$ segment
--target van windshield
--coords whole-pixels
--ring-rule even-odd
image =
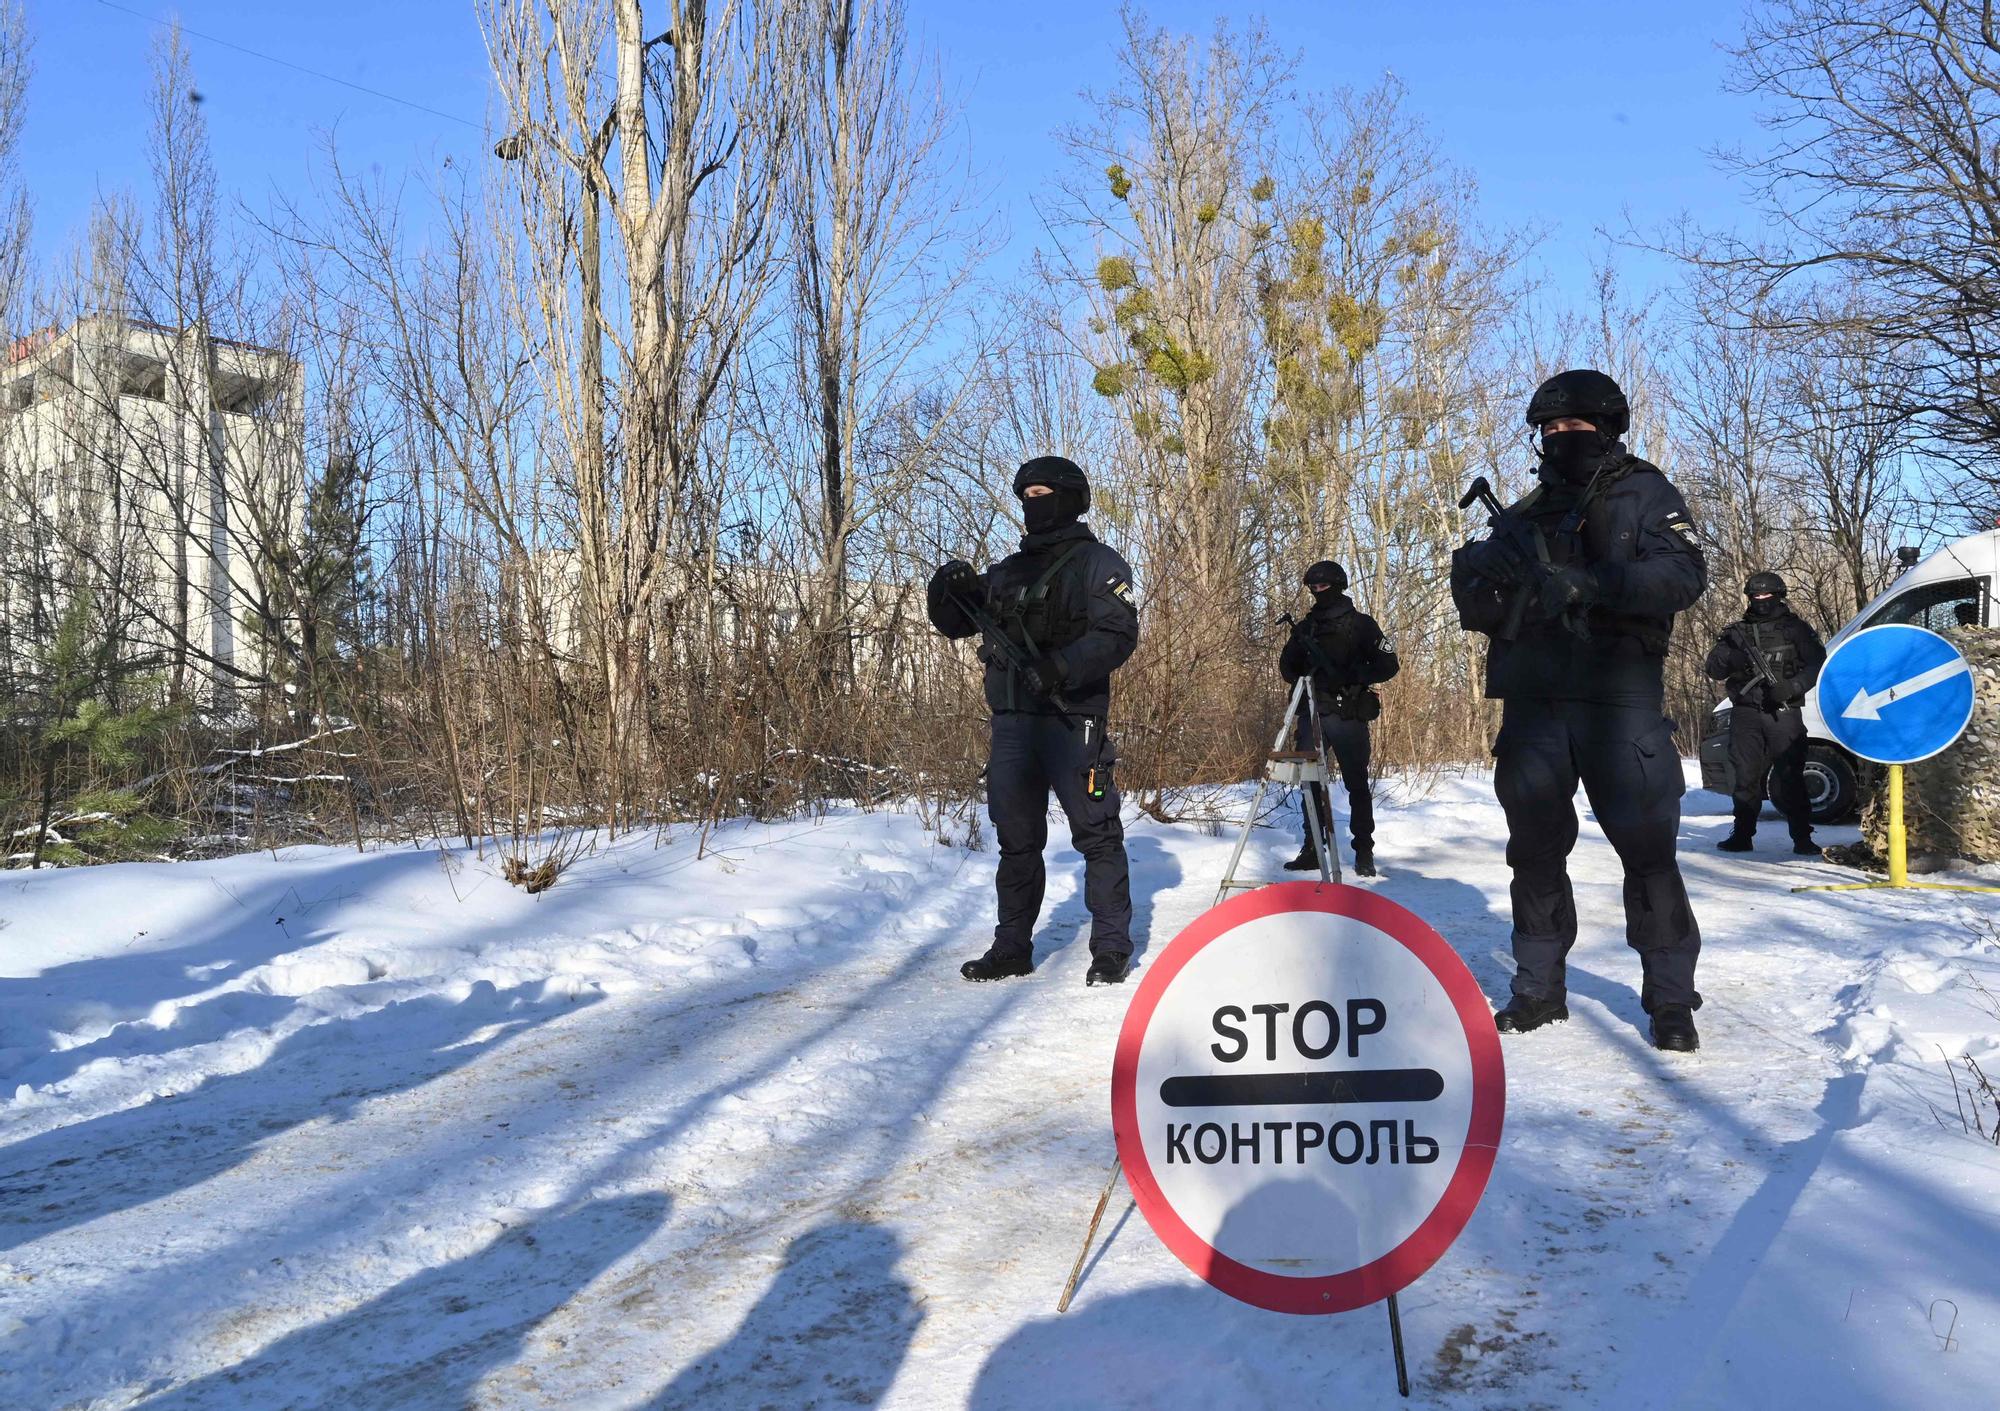
[[[1914,625],[1934,631],[1944,631],[1960,627],[1987,625],[1984,617],[1989,579],[1981,577],[1950,580],[1919,585],[1883,604],[1863,625],[1869,627],[1892,624]]]

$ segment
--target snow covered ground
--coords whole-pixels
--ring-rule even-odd
[[[941,844],[908,815],[838,815],[824,822],[728,828],[710,856],[637,838],[605,848],[535,898],[465,851],[299,849],[214,862],[6,875],[0,899],[0,1406],[113,1408],[1191,1407],[1395,1403],[1382,1311],[1300,1319],[1241,1307],[1197,1282],[1153,1239],[1120,1187],[1070,1313],[1053,1310],[1111,1155],[1106,1081],[1128,987],[1086,990],[1079,863],[1058,851],[1033,978],[974,988],[955,973],[990,933],[992,853]],[[1510,1041],[1507,1134],[1485,1201],[1461,1240],[1401,1301],[1420,1407],[1991,1407],[2000,1385],[2000,1151],[1960,1132],[1940,1049],[2000,1067],[2000,949],[1977,928],[2000,922],[2000,897],[1936,892],[1789,893],[1839,872],[1777,851],[1783,825],[1767,822],[1761,854],[1717,855],[1727,800],[1690,793],[1683,861],[1705,933],[1701,1054],[1662,1056],[1646,1046],[1612,854],[1589,826],[1573,863],[1587,933],[1572,962],[1571,1023]],[[1437,926],[1495,997],[1507,987],[1504,832],[1486,780],[1476,775],[1382,809],[1379,888]],[[1230,838],[1138,821],[1129,833],[1139,925],[1156,950],[1210,902]],[[1268,872],[1296,846],[1287,821],[1256,844]]]

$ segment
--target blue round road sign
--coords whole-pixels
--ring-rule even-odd
[[[1820,712],[1833,739],[1856,755],[1881,764],[1907,764],[1935,755],[1955,741],[1968,725],[1974,705],[1974,679],[1968,663],[1951,643],[1931,631],[1908,625],[1886,625],[1866,629],[1841,642],[1824,663],[1818,682]]]

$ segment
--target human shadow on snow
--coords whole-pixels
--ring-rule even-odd
[[[1179,858],[1154,835],[1140,833],[1126,837],[1132,877],[1133,913],[1132,930],[1134,962],[1153,950],[1155,938],[1162,945],[1171,938],[1153,936],[1159,894],[1171,891],[1182,884],[1184,873]]]
[[[1325,1317],[1266,1312],[1191,1281],[1180,1282],[1092,1300],[1081,1289],[1069,1312],[1024,1323],[989,1353],[967,1400],[968,1411],[1110,1411],[1293,1405],[1308,1387],[1319,1404],[1393,1403],[1393,1372],[1385,1314],[1379,1305]],[[1306,1181],[1267,1185],[1224,1215],[1214,1243],[1252,1258],[1262,1239],[1275,1269],[1297,1252],[1285,1233]],[[1323,1187],[1315,1197],[1328,1219],[1318,1228],[1315,1251],[1337,1263],[1352,1263],[1363,1234],[1350,1213]]]
[[[426,1270],[344,1313],[285,1335],[244,1362],[162,1391],[137,1403],[148,1411],[232,1411],[242,1407],[331,1408],[421,1408],[442,1411],[480,1404],[478,1385],[489,1373],[523,1360],[531,1334],[597,1278],[652,1237],[665,1223],[670,1201],[659,1193],[592,1200],[508,1229],[478,1252]]]
[[[1127,833],[1125,839],[1132,902],[1131,935],[1135,963],[1152,948],[1152,935],[1158,895],[1179,886],[1184,878],[1180,862],[1158,839],[1148,833]],[[1040,921],[1033,945],[1038,966],[1070,950],[1078,939],[1087,940],[1092,922],[1084,898],[1084,863],[1074,847],[1066,843],[1047,861],[1051,876],[1064,869],[1074,875],[1076,891],[1047,911]]]
[[[461,1000],[433,994],[396,1002],[352,1019],[331,1019],[299,1029],[282,1040],[262,1064],[244,1072],[209,1079],[188,1093],[50,1130],[0,1149],[0,1251],[183,1191],[242,1164],[270,1137],[315,1119],[342,1120],[371,1098],[415,1088],[473,1062],[514,1034],[576,1011],[596,999],[544,995],[539,981],[502,992],[482,980]]]
[[[910,1282],[899,1271],[903,1242],[892,1230],[865,1220],[841,1220],[821,1224],[790,1241],[776,1277],[728,1338],[687,1363],[641,1411],[693,1411],[724,1407],[874,1406],[879,1403],[897,1376],[924,1315]]]

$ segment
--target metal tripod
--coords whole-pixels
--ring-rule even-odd
[[[1267,790],[1273,782],[1301,788],[1308,835],[1315,845],[1322,880],[1329,883],[1341,882],[1340,860],[1330,835],[1329,818],[1323,818],[1307,786],[1318,783],[1329,816],[1332,798],[1324,735],[1309,674],[1297,681],[1240,834],[1218,889],[1216,903],[1224,901],[1232,891],[1266,885],[1263,880],[1238,880],[1237,872]],[[1288,749],[1288,743],[1296,737],[1296,725],[1302,705],[1312,726],[1313,750]]]

